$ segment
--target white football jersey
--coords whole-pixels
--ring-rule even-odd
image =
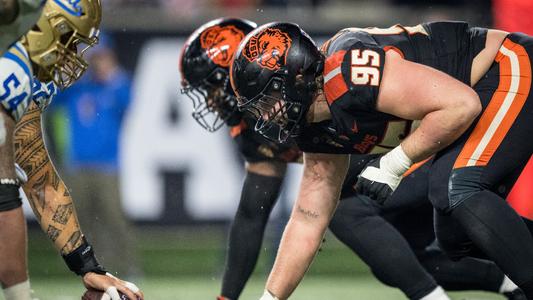
[[[57,88],[53,82],[42,83],[33,77],[31,64],[27,53],[20,42],[16,42],[0,59],[0,102],[5,110],[17,121],[19,120],[26,110],[32,98],[42,111],[48,106],[57,92]]]
[[[40,16],[46,0],[17,0],[19,7],[19,14],[14,22],[8,25],[0,25],[0,55],[2,55],[12,44],[20,39],[38,20]]]
[[[39,80],[34,77],[33,80],[33,93],[32,100],[37,104],[41,111],[44,111],[48,106],[56,95],[58,91],[58,89],[54,82],[52,81],[45,83],[40,82]]]

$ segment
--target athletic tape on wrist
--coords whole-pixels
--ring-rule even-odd
[[[397,176],[401,176],[412,166],[413,162],[405,153],[401,147],[401,144],[383,156],[380,162],[380,167],[387,169],[391,173]]]
[[[263,296],[259,299],[262,300],[278,300],[280,299],[272,295],[269,291],[265,289],[264,292]]]

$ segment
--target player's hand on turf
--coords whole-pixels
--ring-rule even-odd
[[[83,277],[83,282],[87,289],[92,289],[102,291],[109,296],[109,300],[121,300],[119,293],[120,292],[124,294],[131,300],[144,300],[144,296],[141,290],[134,284],[130,282],[122,280],[108,273],[102,275],[92,272],[88,272]]]

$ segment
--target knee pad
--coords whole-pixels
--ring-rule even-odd
[[[449,210],[452,210],[459,205],[469,198],[478,193],[486,189],[486,188],[481,181],[481,177],[483,173],[484,167],[465,167],[461,168],[452,170],[448,183],[448,190]]]
[[[22,203],[19,192],[19,185],[15,183],[16,184],[6,183],[8,184],[0,183],[0,211],[9,211],[21,207]]]

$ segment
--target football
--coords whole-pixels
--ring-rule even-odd
[[[105,296],[104,298],[104,293],[100,291],[91,290],[87,290],[83,295],[81,298],[81,300],[108,300],[110,299],[109,296]],[[119,292],[121,300],[130,300],[126,295],[120,292]]]

